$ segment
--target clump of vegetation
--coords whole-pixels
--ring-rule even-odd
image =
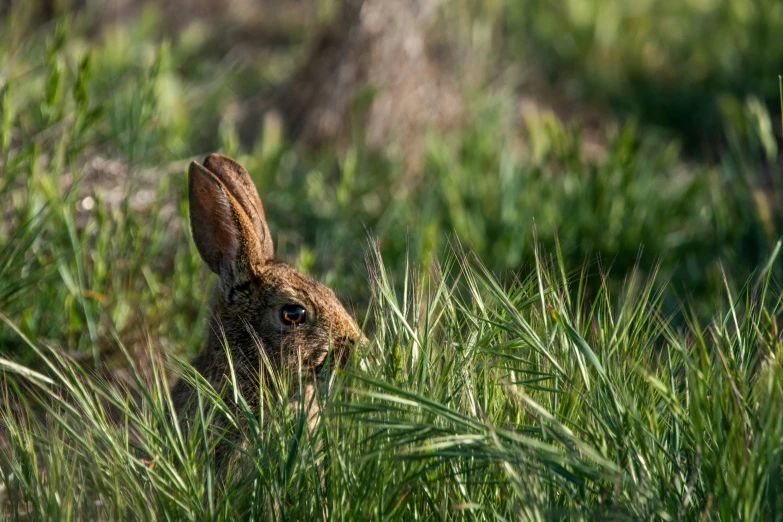
[[[400,294],[378,255],[371,266],[375,334],[371,344],[354,353],[348,370],[322,376],[332,387],[328,410],[310,430],[305,405],[289,408],[288,393],[298,374],[270,374],[259,380],[264,403],[258,412],[239,399],[240,409],[230,407],[203,380],[195,379],[206,413],[186,435],[166,416],[171,404],[164,365],[156,346],[149,347],[147,372],[126,359],[143,400],[90,375],[63,355],[31,345],[47,370],[44,375],[3,360],[5,405],[1,417],[8,437],[0,454],[4,508],[11,514],[49,518],[247,518],[302,519],[338,517],[407,519],[413,517],[548,519],[686,519],[722,518],[775,519],[781,514],[780,442],[783,438],[781,345],[773,313],[782,303],[766,272],[739,294],[730,293],[713,323],[674,329],[661,311],[661,295],[650,282],[631,275],[621,294],[614,296],[605,286],[595,299],[586,299],[582,277],[566,275],[560,262],[543,256],[528,275],[504,285],[484,267],[460,254],[431,275],[408,274]],[[218,438],[203,426],[215,415],[228,415],[230,424],[246,427],[229,469],[216,470],[209,453]]]

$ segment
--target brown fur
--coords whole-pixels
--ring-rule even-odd
[[[233,404],[233,393],[229,387],[230,371],[224,340],[229,348],[238,386],[248,404],[257,411],[260,405],[259,384],[266,358],[275,370],[290,369],[295,376],[300,368],[308,383],[305,397],[312,395],[315,374],[326,361],[329,347],[332,351],[331,363],[342,361],[360,337],[356,324],[330,289],[274,259],[272,242],[259,196],[248,173],[239,164],[224,156],[213,154],[206,158],[203,166],[194,161],[189,167],[189,190],[191,225],[195,242],[201,256],[219,280],[212,299],[206,345],[191,364],[216,390],[223,390],[225,402]],[[172,390],[172,398],[179,415],[185,421],[195,413],[192,387],[183,379]],[[280,310],[285,304],[297,304],[306,308],[306,320],[300,325],[288,325],[282,320]]]

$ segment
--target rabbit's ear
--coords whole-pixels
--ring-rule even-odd
[[[225,156],[218,154],[209,154],[203,165],[220,180],[224,186],[237,201],[250,219],[258,239],[262,257],[272,259],[274,254],[272,238],[268,228],[262,204],[256,188],[248,173],[240,164]]]
[[[235,283],[238,277],[246,276],[252,267],[264,264],[272,258],[265,257],[253,223],[237,200],[215,174],[196,162],[192,162],[189,168],[189,192],[191,228],[198,251],[211,270],[217,274],[227,283]]]

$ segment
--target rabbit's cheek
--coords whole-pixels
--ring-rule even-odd
[[[306,363],[310,356],[311,349],[308,340],[308,334],[303,327],[297,327],[285,334],[284,344],[286,345],[289,356]]]

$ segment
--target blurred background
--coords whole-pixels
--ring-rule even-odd
[[[118,340],[135,354],[149,346],[191,355],[202,343],[209,281],[187,230],[186,166],[215,150],[235,157],[251,171],[264,203],[280,258],[328,283],[360,317],[370,298],[364,259],[369,237],[377,238],[386,264],[398,272],[409,262],[425,270],[458,243],[506,279],[527,271],[537,240],[544,255],[560,255],[572,274],[588,273],[597,284],[620,285],[630,270],[657,275],[668,313],[711,316],[724,286],[742,286],[754,271],[765,267],[783,229],[781,202],[781,94],[778,75],[783,73],[783,3],[775,0],[175,0],[160,2],[135,0],[0,0],[0,311],[31,338],[57,346],[78,359],[112,366]],[[0,328],[0,344],[20,360],[26,357],[25,345],[9,330]]]

